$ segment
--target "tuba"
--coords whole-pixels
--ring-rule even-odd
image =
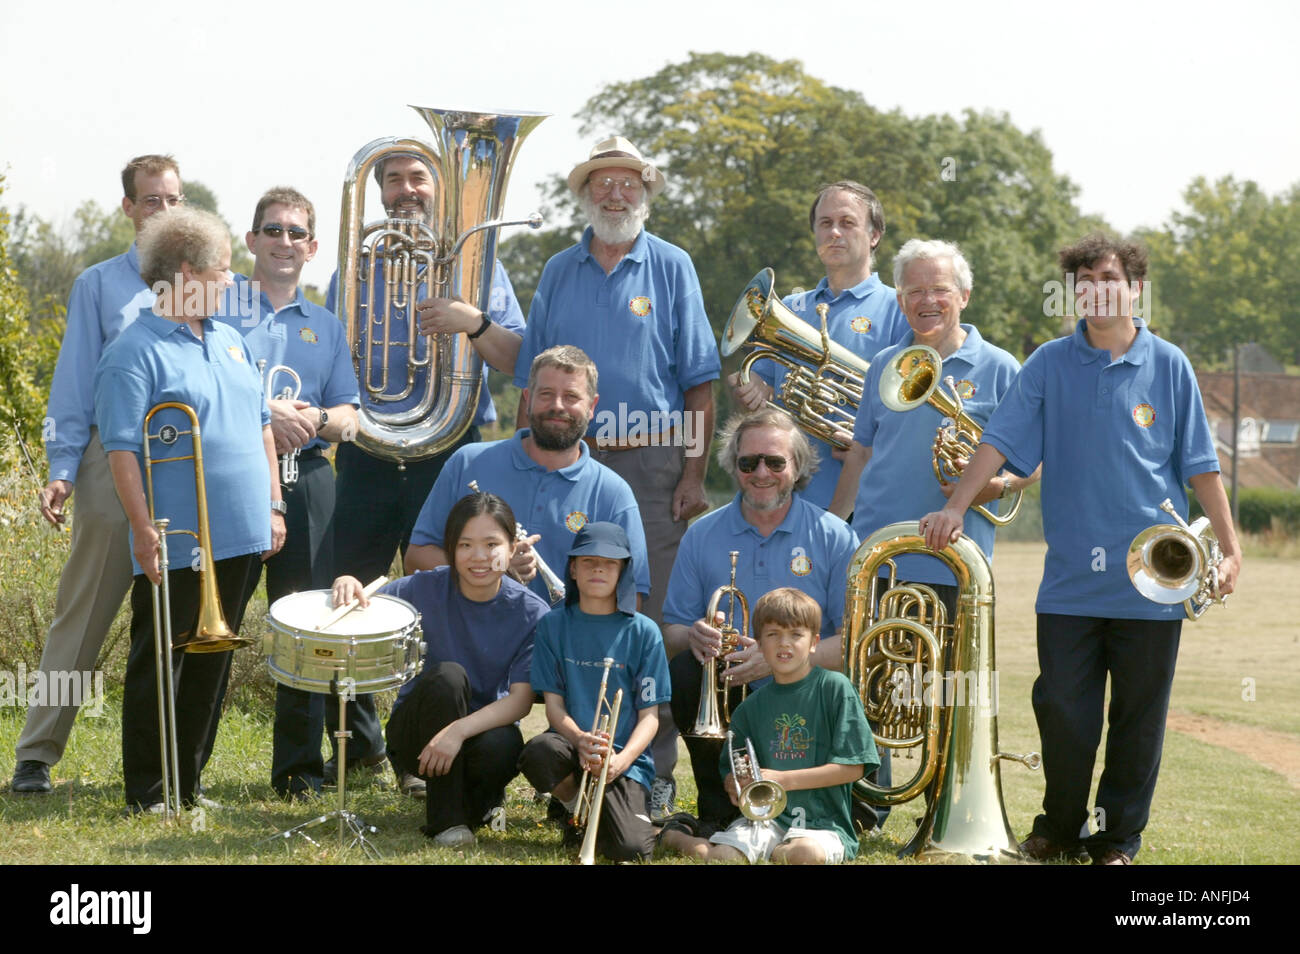
[[[488,313],[499,228],[509,225],[541,226],[540,215],[517,221],[500,220],[506,186],[519,144],[548,114],[535,113],[481,113],[414,107],[432,128],[438,150],[418,140],[386,138],[369,143],[352,158],[344,183],[339,250],[337,310],[344,323],[362,395],[356,442],[370,454],[402,464],[431,457],[455,443],[472,424],[480,392],[481,360],[466,334],[427,336],[418,334],[413,306],[424,297],[458,297]],[[366,179],[377,163],[397,155],[419,158],[428,165],[438,188],[430,222],[393,218],[364,223]],[[406,312],[405,332],[396,322],[395,311]]]
[[[722,333],[719,352],[727,358],[752,338],[755,347],[743,360],[739,372],[741,382],[748,385],[753,364],[765,358],[785,367],[789,372],[775,396],[805,432],[842,451],[849,447],[836,432],[852,432],[869,363],[843,346],[829,340],[826,324],[827,307],[819,304],[820,334],[779,300],[773,291],[774,271],[765,267],[749,282],[733,308]]]
[[[710,599],[706,612],[706,620],[712,627],[722,599],[729,596],[727,619],[721,628],[722,644],[718,655],[710,658],[702,664],[701,690],[696,720],[688,736],[695,738],[720,740],[728,737],[727,727],[730,721],[730,684],[726,672],[730,665],[724,657],[739,648],[741,636],[749,636],[749,613],[748,602],[744,594],[735,584],[736,571],[739,551],[730,551],[731,572],[730,583],[715,590]],[[738,630],[735,625],[735,615],[738,604],[741,615],[741,625]],[[718,666],[720,659],[725,665],[719,682]],[[742,687],[742,695],[747,692],[747,687]]]
[[[854,797],[874,805],[895,805],[928,791],[927,810],[914,837],[898,854],[928,858],[957,857],[986,862],[1020,858],[1002,800],[999,759],[1011,759],[1036,769],[1039,755],[1015,756],[998,751],[993,618],[993,582],[990,565],[979,547],[966,535],[937,553],[927,548],[916,522],[902,522],[879,529],[859,547],[849,568],[842,667],[861,697],[868,719],[879,726],[874,738],[887,757],[894,748],[921,747],[920,765],[910,780],[886,790],[863,779],[854,784]],[[949,624],[942,604],[932,589],[921,585],[896,585],[893,558],[906,553],[924,553],[938,558],[954,573],[959,591],[957,618]],[[889,584],[885,593],[877,594],[879,570],[888,567]]]
[[[914,345],[899,352],[884,370],[880,379],[879,392],[882,403],[891,410],[904,413],[927,402],[947,419],[939,428],[935,437],[932,463],[936,478],[944,485],[961,479],[963,465],[961,459],[969,460],[982,438],[982,427],[964,411],[962,398],[951,375],[942,378],[942,384],[948,388],[948,394],[941,388],[942,360],[937,351],[925,345]],[[972,508],[996,526],[1005,526],[1015,519],[1022,503],[1023,491],[1018,491],[1012,497],[1010,505],[1003,515],[978,504]]]
[[[1163,604],[1183,603],[1188,620],[1198,620],[1214,603],[1225,604],[1227,597],[1219,593],[1218,567],[1223,555],[1207,516],[1198,517],[1190,526],[1178,513],[1167,497],[1159,507],[1176,520],[1176,525],[1156,524],[1140,532],[1130,544],[1127,557],[1127,569],[1134,587],[1147,599]]]

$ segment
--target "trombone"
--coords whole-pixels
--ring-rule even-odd
[[[542,579],[546,587],[551,604],[556,604],[564,600],[566,595],[566,587],[564,583],[545,562],[540,552],[534,546],[533,550],[538,574]],[[516,541],[525,540],[529,535],[527,531],[520,523],[516,522]],[[476,494],[482,493],[476,480],[471,480],[468,485],[471,492]],[[511,570],[511,576],[518,580],[518,574]]]
[[[231,630],[223,616],[212,560],[199,420],[193,407],[179,402],[165,402],[153,406],[145,416],[143,427],[143,453],[147,502],[150,520],[158,533],[160,583],[154,584],[152,595],[155,636],[154,640],[164,816],[170,818],[180,813],[178,737],[175,716],[175,692],[170,651],[177,649],[190,653],[223,652],[251,644],[251,640],[240,637]],[[170,607],[169,565],[167,535],[178,533],[194,536],[199,552],[199,611],[196,631],[184,633],[179,643],[173,641]],[[194,462],[197,526],[195,530],[169,528],[171,518],[157,517],[153,478],[153,466],[188,460]],[[168,408],[177,410],[189,417],[190,429],[186,432],[171,424],[162,425],[155,434],[150,431],[152,417]],[[156,440],[169,448],[185,435],[191,437],[191,453],[153,459],[150,442]]]
[[[763,778],[752,740],[746,737],[744,749],[734,747],[734,733],[729,730],[726,735],[728,752],[734,782],[737,791],[739,808],[745,818],[759,823],[775,821],[785,809],[787,802],[786,790],[774,781]]]
[[[935,476],[943,485],[960,480],[964,465],[962,459],[969,460],[982,438],[982,427],[964,411],[963,400],[951,375],[942,378],[942,360],[936,350],[925,345],[915,345],[899,352],[881,374],[879,392],[882,403],[892,411],[907,412],[927,402],[947,419],[937,430],[933,450],[932,465]],[[1023,491],[1016,491],[1005,513],[999,514],[982,505],[976,505],[972,508],[995,526],[1006,526],[1016,518],[1022,502]]]
[[[707,622],[713,626],[722,597],[730,597],[727,619],[721,628],[722,642],[718,655],[709,658],[702,665],[700,700],[694,725],[688,735],[694,738],[722,740],[727,737],[726,727],[730,721],[730,685],[727,671],[732,665],[724,659],[739,647],[741,636],[749,636],[749,607],[745,595],[735,584],[739,551],[730,551],[731,572],[730,583],[715,590],[710,599],[706,613]],[[738,604],[741,615],[741,625],[738,630],[735,625],[735,615]],[[721,685],[719,681],[718,663],[720,659],[724,661]],[[742,700],[748,687],[742,686]]]
[[[302,390],[301,378],[293,368],[279,363],[265,373],[265,396],[267,401],[276,400],[297,400]],[[280,483],[287,487],[296,483],[299,475],[299,456],[302,448],[295,448],[279,457]],[[279,393],[275,393],[273,383],[277,373],[283,373],[291,377],[291,384],[286,385]],[[259,374],[263,373],[267,361],[263,359],[257,362]]]
[[[575,815],[577,826],[585,829],[577,862],[582,865],[593,865],[595,861],[595,852],[600,814],[603,806],[609,763],[614,753],[614,735],[617,730],[623,694],[623,689],[617,690],[611,704],[606,697],[608,677],[615,660],[606,656],[603,661],[604,666],[591,734],[603,734],[607,736],[606,750],[598,770],[598,777],[591,777],[591,772],[584,770],[579,786],[579,801]]]
[[[1187,618],[1196,621],[1215,603],[1224,604],[1228,598],[1220,593],[1218,568],[1223,555],[1208,517],[1203,515],[1189,525],[1175,509],[1170,499],[1166,498],[1159,506],[1176,521],[1176,525],[1157,524],[1140,532],[1130,544],[1127,557],[1127,569],[1134,587],[1147,599],[1163,604],[1183,603]]]

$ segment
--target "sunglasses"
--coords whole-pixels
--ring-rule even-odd
[[[747,474],[754,472],[757,468],[760,461],[765,464],[768,470],[773,473],[780,473],[786,468],[787,460],[784,456],[772,455],[757,455],[738,456],[736,463],[740,472]]]
[[[302,227],[294,226],[286,228],[278,224],[267,224],[256,230],[267,237],[277,240],[283,233],[287,231],[292,242],[301,242],[311,238],[311,233]]]

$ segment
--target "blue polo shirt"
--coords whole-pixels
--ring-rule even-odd
[[[879,381],[886,367],[898,353],[914,343],[910,328],[902,343],[879,352],[866,377],[863,400],[854,427],[854,440],[873,451],[862,475],[853,513],[853,528],[863,540],[882,527],[898,521],[917,520],[924,514],[941,509],[947,502],[932,471],[932,451],[936,430],[946,418],[927,403],[904,413],[885,408],[879,397]],[[983,427],[1018,373],[1020,364],[1009,353],[984,341],[975,325],[962,324],[968,336],[956,352],[943,360],[941,377],[952,375],[962,396],[964,411]],[[950,570],[935,557],[906,555],[896,558],[899,579],[915,582],[949,584],[956,582]],[[966,515],[964,531],[977,543],[986,556],[992,560],[995,526],[972,509]],[[984,506],[996,511],[996,501]]]
[[[1158,507],[1167,496],[1185,518],[1188,509],[1184,485],[1192,476],[1221,469],[1195,376],[1185,354],[1141,325],[1130,349],[1118,359],[1088,344],[1081,319],[1072,335],[1040,346],[1028,359],[982,436],[1006,456],[1013,472],[1026,475],[1042,462],[1042,510],[1047,552],[1036,612],[1105,618],[1182,619],[1182,605],[1160,605],[1143,598],[1131,584],[1126,569],[1127,548],[1138,532],[1154,524],[1172,522]]]
[[[144,415],[156,404],[174,401],[190,405],[196,412],[200,427],[213,560],[266,551],[270,546],[270,478],[262,429],[271,419],[251,354],[237,331],[223,323],[204,319],[204,338],[200,341],[186,325],[144,312],[107,348],[95,374],[94,386],[97,423],[105,451],[128,451],[136,453],[144,482],[142,447]],[[155,516],[171,518],[171,529],[198,529],[194,470],[190,461],[154,466]],[[155,439],[150,448],[152,459],[190,454],[193,448],[187,435],[168,446]],[[191,424],[183,413],[170,408],[154,416],[149,429],[156,434],[166,423],[187,431]],[[194,545],[186,538],[170,538],[170,565],[180,567],[190,564]],[[134,573],[143,572],[133,558]]]
[[[685,390],[719,377],[720,361],[695,269],[687,253],[642,229],[631,249],[608,276],[589,250],[593,231],[589,226],[578,244],[552,257],[546,264],[534,296],[515,371],[515,385],[526,388],[532,360],[544,350],[560,344],[578,345],[596,364],[599,374],[600,403],[587,434],[594,437],[604,424],[606,437],[622,414],[681,414]]]
[[[220,315],[215,317],[234,326],[243,334],[255,361],[266,361],[266,373],[278,365],[287,365],[298,373],[302,386],[298,398],[315,407],[329,408],[342,404],[360,405],[357,385],[342,324],[332,312],[307,300],[299,288],[293,301],[276,312],[264,292],[253,298],[254,282],[238,274],[230,293],[237,303],[234,315],[262,315],[262,322],[250,328],[237,319]],[[276,395],[293,382],[287,374],[276,374],[273,384]],[[306,445],[307,449],[329,447],[329,442],[317,437]]]
[[[60,479],[75,482],[81,458],[89,440],[90,428],[95,426],[94,373],[104,350],[140,313],[151,311],[155,296],[140,276],[137,250],[134,242],[127,252],[86,269],[75,281],[69,299],[65,330],[50,389],[45,430],[45,441],[50,481]]]
[[[619,612],[606,615],[587,615],[575,604],[556,607],[538,622],[534,645],[531,683],[534,691],[555,693],[563,696],[566,711],[585,732],[591,727],[596,713],[604,658],[613,658],[616,664],[610,669],[606,690],[610,705],[619,688],[624,692],[613,742],[616,752],[624,748],[638,720],[638,711],[670,701],[671,687],[666,655],[658,625],[642,614],[629,615]],[[625,774],[648,790],[655,776],[651,745],[646,747]]]
[[[488,315],[493,322],[516,334],[524,333],[524,318],[506,271],[499,260],[495,264],[492,287],[489,297]],[[397,394],[406,389],[406,342],[410,333],[407,308],[393,308],[389,329],[390,367],[385,393]],[[422,394],[426,371],[423,367],[416,371],[413,393],[403,400],[375,404],[361,387],[363,406],[369,412],[380,414],[400,413],[418,404],[418,395]],[[381,378],[383,350],[382,334],[372,337],[368,355],[359,356],[355,371],[359,382],[365,382],[369,361],[375,362],[374,383],[378,384]],[[498,420],[488,385],[488,367],[484,365],[480,386],[480,395],[473,424],[479,426]],[[337,271],[331,278],[327,295],[326,310],[337,314]],[[427,357],[428,338],[419,335],[416,322],[417,361]],[[359,301],[366,302],[369,286],[363,282],[358,295]],[[376,261],[377,284],[382,285],[381,261]]]
[[[580,458],[572,465],[551,472],[530,458],[521,441],[531,432],[525,429],[502,441],[468,444],[458,449],[443,467],[413,527],[410,543],[443,547],[446,520],[452,506],[469,492],[468,483],[477,479],[481,491],[495,494],[505,500],[530,534],[540,534],[537,550],[555,573],[564,580],[568,554],[578,531],[588,522],[611,521],[624,528],[632,553],[632,570],[639,593],[650,594],[650,574],[644,531],[635,497],[623,478],[591,457],[586,443],[579,443]],[[530,583],[531,590],[549,601],[544,584],[538,576]]]
[[[702,516],[687,529],[677,552],[663,608],[663,623],[689,626],[704,617],[713,592],[730,581],[729,551],[739,551],[735,584],[745,595],[752,611],[761,595],[779,587],[793,587],[813,597],[822,609],[821,637],[831,636],[842,628],[848,567],[859,541],[856,534],[843,521],[807,500],[800,492],[794,492],[786,518],[767,538],[743,518],[739,493],[729,504]]]
[[[866,279],[837,295],[832,294],[827,277],[823,277],[813,291],[790,294],[782,302],[812,327],[819,337],[820,321],[816,308],[820,303],[828,306],[827,328],[831,340],[849,349],[867,362],[873,361],[878,352],[902,340],[911,333],[905,317],[898,305],[895,290],[884,284],[875,272]],[[831,444],[810,437],[819,457],[820,465],[804,493],[809,500],[824,508],[829,507],[842,469],[841,462],[833,458]],[[788,374],[784,367],[766,359],[755,363],[752,370],[778,392]]]

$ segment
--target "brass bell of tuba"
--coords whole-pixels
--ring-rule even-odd
[[[739,551],[730,551],[731,573],[729,584],[717,588],[711,596],[706,612],[706,620],[712,627],[723,598],[729,598],[728,612],[721,628],[722,642],[718,655],[707,659],[702,665],[700,699],[694,724],[686,735],[695,738],[720,740],[728,737],[727,727],[730,722],[730,685],[725,671],[732,665],[725,661],[725,656],[739,649],[741,636],[749,637],[749,605],[744,593],[735,584],[736,571]],[[739,629],[734,623],[737,606],[741,615]],[[747,693],[747,687],[742,687],[742,696]],[[724,667],[719,675],[719,662]]]
[[[1163,604],[1183,602],[1187,619],[1198,620],[1214,603],[1225,604],[1227,597],[1219,592],[1218,568],[1222,553],[1208,517],[1202,516],[1189,525],[1177,512],[1170,499],[1166,498],[1159,507],[1175,519],[1177,525],[1157,524],[1140,532],[1130,544],[1127,557],[1127,569],[1133,586],[1147,599]]]
[[[480,392],[481,359],[466,334],[420,336],[413,308],[419,299],[457,296],[485,313],[489,312],[498,229],[510,225],[541,226],[540,215],[517,221],[500,220],[508,178],[520,143],[549,114],[533,113],[484,113],[413,107],[431,127],[438,149],[415,139],[384,138],[369,143],[352,158],[344,182],[339,249],[337,311],[345,326],[362,396],[356,443],[375,456],[401,463],[429,458],[455,443],[472,424]],[[364,222],[366,180],[373,168],[393,156],[415,157],[427,165],[438,189],[428,221],[397,217]],[[395,322],[394,311],[406,312],[405,332]]]
[[[910,780],[886,790],[863,779],[854,784],[854,797],[874,805],[895,805],[928,791],[928,807],[914,837],[898,854],[938,860],[952,858],[985,862],[1020,859],[1019,846],[1010,828],[1002,798],[999,759],[1013,759],[1035,769],[1040,761],[1036,752],[1022,757],[998,751],[993,615],[994,601],[992,571],[980,547],[964,535],[941,551],[928,550],[916,521],[891,524],[875,532],[858,549],[849,567],[842,666],[858,692],[886,759],[893,749],[921,747],[920,766]],[[943,605],[929,586],[896,584],[893,557],[920,552],[940,559],[955,576],[959,592],[957,617],[949,626]],[[877,593],[880,571],[888,567],[889,585],[883,594]]]
[[[881,402],[891,410],[904,413],[927,402],[947,419],[938,429],[934,443],[932,465],[936,477],[943,485],[960,480],[963,466],[961,459],[969,460],[982,438],[982,427],[964,411],[963,402],[952,376],[942,377],[942,360],[936,350],[926,345],[914,345],[899,352],[882,372],[879,387]],[[980,504],[972,508],[996,526],[1004,526],[1015,520],[1021,506],[1023,491],[1016,491],[1005,513],[995,512]]]
[[[753,363],[766,358],[785,367],[789,372],[775,397],[805,432],[843,451],[850,445],[838,433],[852,433],[869,363],[843,346],[830,340],[826,327],[826,306],[819,304],[820,332],[797,315],[773,292],[774,271],[765,267],[750,281],[735,304],[725,326],[719,344],[721,355],[727,358],[752,339],[754,348],[743,360],[739,372],[741,383],[749,384]]]

